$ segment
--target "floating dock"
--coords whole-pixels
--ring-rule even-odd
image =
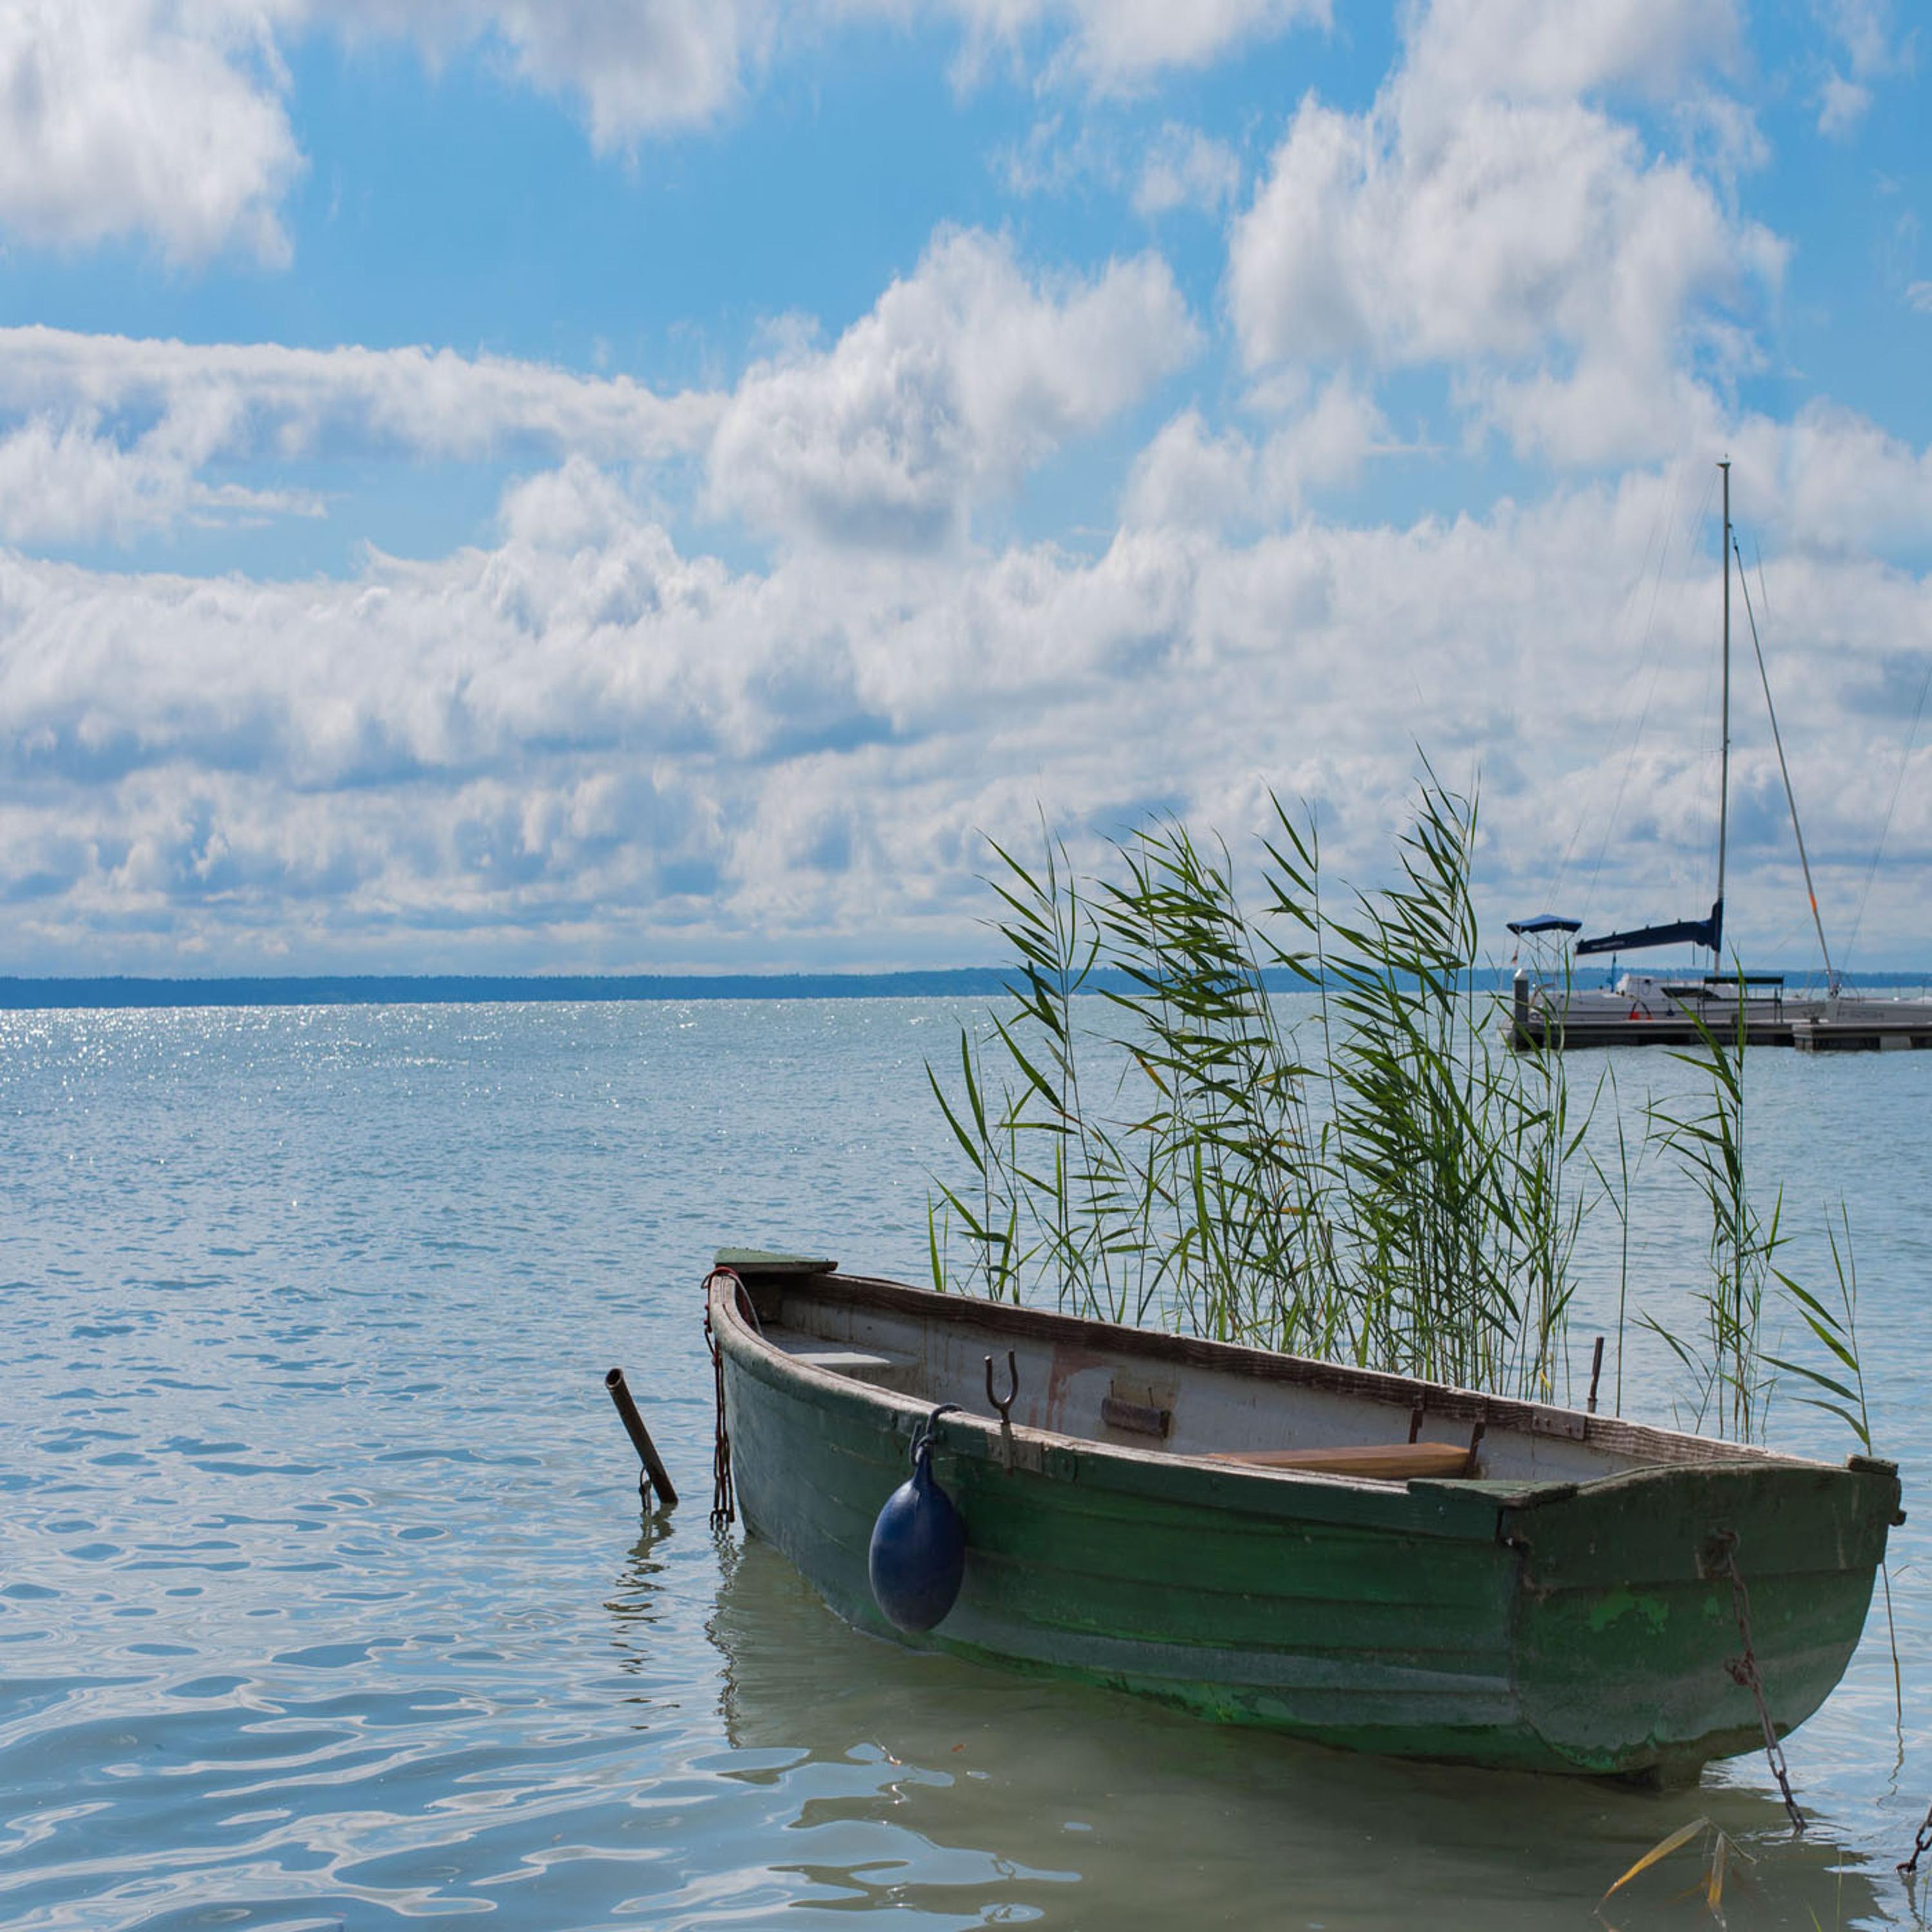
[[[1804,1052],[1883,1052],[1932,1049],[1932,1017],[1922,1010],[1910,1016],[1892,1016],[1878,1012],[1845,1012],[1842,1008],[1836,1015],[1805,1017],[1792,1022],[1791,1045]]]
[[[1922,1000],[1800,999],[1788,1003],[1776,997],[1747,1003],[1744,1043],[1755,1046],[1786,1047],[1809,1053],[1932,1050],[1932,1003]],[[1582,1010],[1553,1010],[1519,986],[1503,1033],[1516,1051],[1574,1051],[1640,1046],[1688,1047],[1696,1046],[1706,1030],[1728,1042],[1735,1037],[1736,1010],[1711,1014],[1702,1026],[1687,1008],[1668,1001],[1658,1010],[1634,1000],[1623,1012],[1605,1011],[1600,1000]]]
[[[1513,1016],[1509,1025],[1510,1044],[1519,1051],[1541,1051],[1551,1046],[1564,1051],[1644,1046],[1688,1047],[1698,1043],[1700,1029],[1688,1016],[1673,1012],[1659,1016],[1637,1015],[1618,1018],[1574,1014],[1558,1019],[1534,1009]],[[1798,1043],[1795,1036],[1798,1022],[1787,1016],[1747,1019],[1746,1042],[1749,1046],[1791,1047]],[[1717,1030],[1727,1042],[1735,1036],[1729,1022]],[[1928,1044],[1932,1044],[1932,1029],[1928,1029]]]

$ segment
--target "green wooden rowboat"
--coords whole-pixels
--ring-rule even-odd
[[[724,1250],[707,1290],[738,1502],[748,1529],[778,1546],[845,1618],[895,1640],[1149,1696],[1221,1721],[1258,1725],[1353,1749],[1523,1768],[1687,1781],[1708,1761],[1762,1745],[1756,1702],[1726,1666],[1742,1653],[1731,1564],[1745,1582],[1755,1658],[1777,1731],[1802,1724],[1835,1686],[1858,1642],[1900,1490],[1894,1464],[1855,1456],[1843,1467],[1290,1356],[1114,1326],[837,1273],[831,1263]],[[964,1516],[969,1552],[961,1596],[934,1630],[908,1637],[880,1616],[867,1580],[868,1535],[934,1405],[962,1405],[936,1424],[933,1471]],[[1018,1390],[1004,1427],[989,1395],[991,1358],[1004,1397],[1011,1352]]]

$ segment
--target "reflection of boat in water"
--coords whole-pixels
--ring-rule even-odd
[[[867,1539],[934,1403],[980,1411],[932,1418],[934,1472],[964,1517],[968,1552],[964,1591],[935,1629],[902,1641],[1074,1682],[1130,1690],[1225,1723],[1270,1728],[1359,1750],[1525,1769],[1679,1778],[1762,1742],[1757,1706],[1726,1667],[1738,1646],[1726,1551],[1748,1574],[1766,1697],[1780,1732],[1803,1722],[1834,1686],[1858,1642],[1899,1491],[1894,1466],[1862,1458],[1838,1468],[1572,1411],[828,1272],[831,1264],[727,1254],[709,1292],[739,1497],[748,1526],[786,1553],[842,1616],[877,1634],[898,1636],[872,1599]],[[1015,1426],[1002,1428],[980,1393],[983,1360],[1011,1352],[1018,1379]]]
[[[1758,662],[1813,922],[1824,964],[1824,988],[1788,993],[1783,974],[1722,970],[1728,824],[1731,669],[1730,565],[1736,547],[1730,508],[1730,463],[1720,464],[1723,476],[1722,711],[1715,897],[1707,916],[1581,938],[1581,921],[1548,914],[1509,923],[1508,929],[1530,953],[1514,974],[1510,1010],[1502,1030],[1517,1048],[1694,1045],[1705,1032],[1754,1045],[1792,1046],[1812,1052],[1932,1048],[1932,1000],[1873,998],[1845,987],[1832,963],[1760,650]],[[1712,970],[1677,972],[1615,971],[1618,955],[1676,945],[1709,951]],[[1576,984],[1574,960],[1610,955],[1612,983],[1600,987]]]
[[[763,1828],[747,1852],[772,1862],[770,1882],[796,1906],[927,1912],[944,1923],[1035,1922],[1085,1928],[1322,1922],[1338,1932],[1401,1924],[1526,1932],[1586,1920],[1609,1882],[1693,1810],[1757,1855],[1751,1923],[1802,1927],[1875,1922],[1881,1914],[1873,1878],[1822,1819],[1794,1842],[1773,1796],[1716,1784],[1668,1805],[1630,1787],[1498,1773],[1474,1781],[1459,1768],[1336,1754],[1277,1736],[1200,1724],[1159,1705],[879,1642],[835,1616],[790,1563],[767,1544],[723,1547],[722,1580],[706,1630],[719,1658],[721,1718],[734,1756],[718,1768],[745,1786]],[[1696,1852],[1686,1850],[1631,1888],[1639,1909],[1680,1890],[1696,1872]]]

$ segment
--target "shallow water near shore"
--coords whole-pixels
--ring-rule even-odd
[[[926,1168],[946,1158],[921,1064],[950,1050],[956,1012],[943,1002],[845,1001],[0,1013],[0,1922],[16,1928],[371,1927],[459,1915],[506,1927],[842,1925],[868,1910],[916,1926],[1585,1926],[1610,1881],[1676,1826],[1702,1813],[1754,1858],[1726,1893],[1733,1927],[1910,1924],[1912,1903],[1894,1871],[1932,1794],[1932,1408],[1921,1394],[1932,1309],[1932,1056],[1751,1056],[1749,1126],[1756,1182],[1784,1185],[1793,1272],[1828,1282],[1822,1217],[1844,1197],[1858,1246],[1863,1346],[1880,1451],[1900,1461],[1911,1517],[1892,1545],[1906,1720],[1900,1737],[1882,1610],[1840,1691],[1787,1746],[1810,1828],[1792,1841],[1761,1760],[1738,1759],[1679,1794],[1376,1761],[1201,1724],[1131,1700],[902,1652],[845,1628],[770,1550],[707,1529],[712,1409],[697,1284],[722,1241],[814,1249],[872,1272],[925,1276]],[[1664,1314],[1703,1259],[1697,1203],[1660,1166],[1641,1180],[1631,1298]],[[600,1384],[623,1364],[686,1497],[669,1516],[640,1520],[633,1460]],[[1687,1851],[1611,1901],[1618,1926],[1708,1924]],[[1580,1364],[1615,1303],[1614,1222],[1596,1223],[1573,1350]],[[1630,1345],[1624,1412],[1668,1423],[1678,1388],[1662,1350]],[[1688,1071],[1660,1054],[1619,1062],[1618,1102],[1638,1135],[1646,1094],[1682,1091]],[[1781,1447],[1842,1455],[1844,1429],[1783,1396],[1768,1432]]]

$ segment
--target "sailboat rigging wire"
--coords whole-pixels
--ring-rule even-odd
[[[1838,982],[1827,944],[1774,704],[1741,550],[1734,534],[1732,544],[1738,561],[1740,588],[1742,591],[1762,684],[1814,923],[1826,966],[1827,993],[1836,994]]]
[[[1929,664],[1906,736],[1892,793],[1860,894],[1850,935],[1841,956],[1844,962],[1841,974],[1848,974],[1873,884],[1901,793],[1928,697],[1932,695],[1932,664]],[[1754,536],[1754,553],[1760,584],[1760,601],[1766,602],[1768,619],[1768,599],[1763,573],[1761,550]]]

